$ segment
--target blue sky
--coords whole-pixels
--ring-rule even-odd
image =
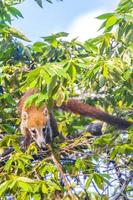
[[[17,7],[22,13],[25,19],[18,19],[20,20],[15,19],[13,22],[13,26],[20,30],[22,32],[31,40],[35,42],[39,40],[43,36],[62,31],[69,32],[70,34],[70,38],[78,37],[82,41],[88,38],[97,36],[97,30],[101,22],[94,18],[97,16],[105,12],[109,12],[114,10],[118,4],[119,0],[65,0],[61,2],[57,1],[54,1],[54,4],[50,4],[45,1],[43,2],[44,8],[42,9],[32,0],[27,0],[22,4],[18,5]]]

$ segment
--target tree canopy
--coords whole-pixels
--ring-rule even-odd
[[[15,18],[19,19],[23,17],[22,13],[16,8],[16,4],[22,3],[23,1],[4,0],[0,2],[0,115],[0,198],[3,200],[9,199],[20,200],[63,199],[67,200],[72,199],[81,199],[102,200],[133,199],[133,167],[133,129],[132,127],[125,131],[119,130],[106,124],[99,124],[102,128],[97,136],[89,128],[89,124],[96,123],[94,119],[83,117],[69,113],[54,111],[55,118],[57,119],[59,131],[66,138],[57,137],[47,149],[40,149],[33,141],[24,153],[22,146],[23,138],[19,129],[20,119],[15,111],[17,103],[23,92],[30,88],[38,88],[40,91],[39,95],[33,95],[28,101],[29,105],[34,102],[37,106],[46,101],[50,111],[54,101],[58,106],[71,97],[76,97],[81,99],[85,102],[98,107],[102,107],[108,113],[133,121],[133,70],[132,66],[133,62],[133,0],[121,0],[118,6],[113,12],[100,15],[97,19],[104,21],[99,29],[103,29],[103,33],[97,37],[89,39],[82,43],[76,39],[69,41],[67,39],[68,33],[62,32],[43,37],[40,41],[27,45],[22,41],[31,41],[20,31],[12,27],[12,19]],[[34,0],[41,7],[43,7],[43,0]],[[55,3],[51,0],[45,0],[49,3]]]

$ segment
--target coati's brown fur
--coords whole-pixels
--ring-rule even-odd
[[[71,99],[70,101],[69,99],[67,103],[63,103],[61,107],[60,108],[68,112],[72,112],[76,114],[79,114],[83,116],[87,116],[92,118],[97,119],[101,121],[105,122],[111,125],[116,126],[120,129],[127,129],[129,126],[133,125],[133,123],[117,117],[111,115],[105,112],[98,108],[91,106],[87,104],[84,104],[78,100],[74,99]]]
[[[21,116],[21,131],[22,133],[25,137],[25,146],[28,146],[32,137],[37,143],[40,147],[43,143],[51,142],[52,138],[58,135],[58,129],[56,121],[52,113],[49,113],[45,104],[37,109],[35,105],[30,105],[32,106],[28,107],[25,106],[25,102],[29,96],[33,95],[33,94],[37,93],[37,89],[29,89],[21,98],[18,104],[17,109]],[[100,109],[90,105],[82,103],[81,101],[74,99],[70,99],[66,102],[63,102],[61,106],[59,107],[54,107],[57,108],[55,109],[60,108],[65,111],[70,112],[74,112],[72,113],[78,114],[100,120],[112,125],[116,126],[121,129],[126,129],[130,126],[133,125],[133,122],[130,122],[111,115],[105,112]]]

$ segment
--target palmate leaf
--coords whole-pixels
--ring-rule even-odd
[[[9,12],[14,16],[17,18],[19,17],[23,18],[23,15],[22,14],[17,8],[9,6],[8,8],[7,6],[8,12]]]
[[[27,107],[30,107],[32,104],[33,103],[38,99],[39,93],[35,93],[37,94],[34,94],[28,97],[25,103],[26,108]]]
[[[52,76],[52,77],[56,75],[59,77],[62,77],[67,78],[68,76],[68,75],[63,68],[63,66],[58,64],[59,63],[48,63],[44,66],[44,70],[48,72],[46,73],[50,73],[48,74]]]
[[[22,92],[23,91],[28,87],[39,87],[39,83],[46,87],[47,87],[48,95],[50,97],[56,85],[58,87],[56,84],[56,79],[58,83],[58,86],[61,82],[63,78],[64,79],[69,83],[70,78],[71,79],[69,75],[66,71],[67,70],[63,68],[64,64],[52,63],[46,63],[45,65],[37,67],[37,68],[33,70],[29,73],[28,72],[27,77],[25,81],[23,86],[21,88]],[[58,88],[56,88],[56,90],[54,92],[58,90]],[[52,90],[50,89],[48,88],[52,88]],[[60,82],[58,82],[59,80]]]

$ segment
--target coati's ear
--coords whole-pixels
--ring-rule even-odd
[[[22,120],[27,121],[28,119],[28,113],[24,111],[23,113],[22,111]]]
[[[44,116],[48,116],[48,111],[47,107],[45,107],[43,112],[44,114]]]

